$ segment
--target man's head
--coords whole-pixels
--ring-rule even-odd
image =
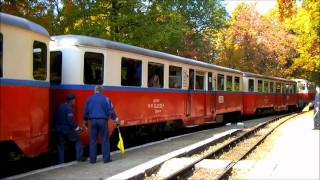
[[[99,85],[95,86],[95,93],[101,93],[102,95],[103,91],[103,87]]]
[[[66,97],[66,99],[67,103],[72,104],[76,103],[75,102],[75,95],[71,94],[68,94]]]

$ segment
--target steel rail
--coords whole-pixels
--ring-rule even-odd
[[[251,152],[260,144],[262,143],[264,139],[268,136],[278,127],[284,123],[288,120],[299,115],[300,114],[297,114],[285,120],[274,127],[261,137],[253,144],[252,143],[251,147],[238,158],[229,163],[224,170],[219,176],[214,179],[218,180],[225,179],[232,170],[232,169],[239,161],[243,159]]]
[[[195,164],[196,164],[205,159],[216,156],[231,148],[231,146],[235,145],[239,142],[241,142],[241,140],[246,139],[257,131],[269,124],[280,119],[290,116],[291,115],[295,113],[288,113],[290,114],[283,115],[270,120],[253,127],[253,128],[243,134],[235,139],[213,151],[195,160],[191,163],[176,171],[175,171],[167,176],[160,179],[168,180],[171,179],[179,179],[189,172],[190,172],[190,170],[194,169]],[[223,173],[226,174],[229,172],[236,163],[232,162],[231,162],[224,171]],[[292,118],[292,117],[287,118],[284,122]],[[225,176],[220,174],[219,178],[221,175],[221,178]],[[298,115],[300,114],[296,114],[294,117]]]

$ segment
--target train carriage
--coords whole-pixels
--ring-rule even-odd
[[[49,65],[48,57],[50,36],[44,28],[28,20],[0,12],[0,104],[0,146],[2,157],[7,152],[15,152],[16,148],[20,149],[22,153],[28,156],[35,156],[43,152],[48,151],[48,123],[49,101],[49,73],[48,69]]]
[[[309,81],[304,79],[291,79],[296,82],[297,82],[297,91],[299,102],[299,107],[302,108],[308,104],[309,103],[313,101],[315,96],[316,90],[316,88],[315,83]]]
[[[106,40],[92,37],[73,35],[52,36],[53,41],[50,45],[51,55],[51,94],[52,106],[55,107],[64,100],[64,96],[68,93],[73,93],[77,96],[76,111],[76,116],[77,120],[81,125],[83,106],[88,96],[92,94],[94,85],[103,85],[106,90],[105,94],[110,97],[113,102],[116,111],[122,122],[123,127],[128,126],[140,125],[164,122],[167,124],[174,122],[180,122],[185,126],[194,126],[202,124],[215,122],[216,114],[221,120],[224,114],[229,113],[242,113],[242,100],[240,91],[242,90],[242,72],[240,71],[201,62],[164,53]],[[110,134],[114,128],[112,123],[110,123]]]
[[[265,76],[257,74],[245,72],[243,75],[244,83],[243,106],[243,110],[245,115],[249,115],[259,113],[265,111],[278,111],[292,109],[297,108],[298,98],[296,92],[296,81],[288,80],[281,78]]]

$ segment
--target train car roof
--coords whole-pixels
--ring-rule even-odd
[[[50,36],[47,30],[43,27],[33,22],[23,18],[19,17],[4,13],[0,13],[0,22],[6,24],[18,27],[31,31],[38,33],[50,38]]]
[[[55,43],[58,45],[64,45],[67,43],[68,45],[91,46],[106,48],[128,52],[144,55],[157,58],[169,60],[181,63],[187,64],[204,67],[207,68],[212,68],[218,70],[225,71],[233,73],[242,74],[242,71],[224,67],[216,65],[198,61],[193,59],[187,58],[182,57],[166,53],[148,49],[122,43],[112,41],[99,38],[79,35],[60,35],[58,36],[52,36],[52,39],[56,41]]]
[[[267,76],[262,75],[248,72],[243,72],[243,76],[246,77],[260,78],[263,79],[275,80],[287,82],[293,83],[297,83],[295,81],[282,78],[277,77],[273,77]]]

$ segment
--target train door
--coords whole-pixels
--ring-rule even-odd
[[[192,106],[192,94],[194,90],[194,69],[189,69],[189,84],[187,98],[187,109],[186,114],[187,116],[191,116]]]
[[[207,101],[207,112],[206,114],[213,117],[215,110],[215,102],[214,104],[215,99],[214,88],[212,87],[214,87],[213,83],[214,84],[213,76],[211,72],[209,72],[208,75],[208,89],[206,97],[207,98],[206,103]]]

